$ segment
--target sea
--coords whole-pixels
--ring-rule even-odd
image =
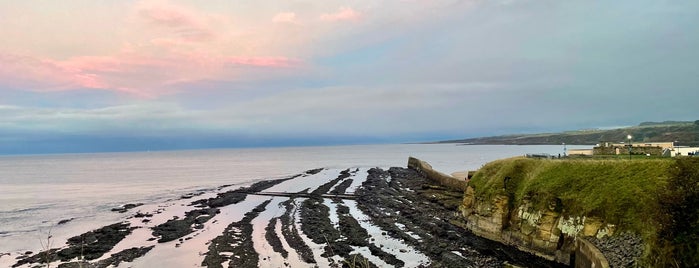
[[[429,162],[435,169],[448,174],[457,171],[476,170],[486,163],[498,159],[536,153],[563,154],[564,147],[560,145],[538,145],[532,146],[494,145],[420,144],[390,144],[386,145],[355,145],[341,146],[195,150],[144,152],[1,156],[0,157],[0,253],[35,250],[47,236],[59,236],[68,237],[123,220],[124,215],[110,210],[128,203],[156,203],[174,199],[186,194],[209,191],[223,185],[246,185],[259,180],[287,177],[313,168],[393,167],[405,167],[410,155]],[[568,149],[587,147],[567,145]],[[72,224],[57,224],[68,220]]]

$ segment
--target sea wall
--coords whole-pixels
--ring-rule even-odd
[[[452,189],[465,191],[467,187],[467,181],[464,179],[458,179],[454,177],[440,172],[433,169],[429,163],[413,157],[409,157],[408,162],[408,168],[415,170],[420,173],[424,176],[429,179],[437,182],[441,185]]]
[[[574,267],[579,268],[587,267],[594,268],[609,268],[610,266],[608,261],[601,251],[590,242],[583,238],[578,238],[576,243],[575,260]]]

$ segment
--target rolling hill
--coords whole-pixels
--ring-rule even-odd
[[[633,142],[652,142],[675,141],[677,145],[686,146],[699,146],[699,120],[695,121],[676,121],[654,122],[643,122],[637,126],[622,128],[603,130],[599,129],[570,131],[559,133],[523,134],[508,135],[462,139],[456,140],[439,141],[438,143],[487,144],[522,145],[568,144],[589,145],[593,145],[603,141],[619,142],[626,141],[628,135],[633,135]]]

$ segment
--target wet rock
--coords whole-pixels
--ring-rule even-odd
[[[305,172],[306,174],[313,175],[318,173],[322,171],[324,169],[322,168],[318,168],[316,169],[312,169]]]
[[[640,235],[628,232],[621,233],[610,236],[606,236],[600,239],[593,237],[586,238],[589,241],[599,249],[607,259],[611,267],[636,267],[643,253],[643,241]]]
[[[111,211],[115,212],[124,213],[133,208],[144,205],[142,204],[144,203],[138,203],[134,204],[127,204],[123,205],[120,207],[111,209]]]
[[[272,247],[274,251],[280,253],[284,258],[288,258],[288,252],[284,248],[280,238],[277,234],[275,228],[279,219],[275,217],[271,219],[265,229],[265,237],[267,241]]]
[[[136,248],[136,247],[124,250],[120,252],[111,255],[110,257],[95,263],[91,263],[83,260],[84,261],[69,262],[58,265],[59,268],[103,268],[117,266],[122,262],[131,262],[137,258],[142,256],[151,250],[154,246],[148,247],[142,247]]]
[[[461,201],[463,193],[446,189],[429,181],[413,170],[402,168],[392,168],[387,171],[375,168],[369,171],[369,176],[357,192],[358,207],[369,216],[374,224],[385,230],[385,234],[405,242],[427,255],[431,259],[430,267],[501,267],[505,260],[533,267],[560,267],[557,264],[504,245],[478,237],[452,223],[460,220],[453,204]],[[403,226],[399,229],[396,224]],[[461,256],[453,252],[458,252]]]
[[[331,257],[335,255],[344,256],[348,256],[352,249],[350,246],[345,243],[333,243],[340,238],[340,233],[333,225],[329,218],[329,208],[323,204],[322,199],[308,198],[302,202],[300,210],[301,224],[302,231],[316,244],[325,245],[324,252],[321,256],[326,257]]]
[[[228,191],[230,192],[221,193],[215,198],[208,199],[207,206],[214,208],[227,206],[232,204],[236,204],[243,201],[247,197],[246,193],[239,191]]]
[[[57,260],[56,253],[59,250],[54,248],[54,249],[45,250],[30,256],[26,255],[18,256],[17,261],[12,267],[18,267],[27,264],[44,264],[48,262],[46,261],[52,262]]]
[[[340,214],[349,214],[350,212],[349,208],[346,206],[342,205],[337,207],[337,213]]]
[[[350,175],[349,169],[348,169],[341,171],[338,177],[325,183],[321,185],[310,193],[312,195],[319,197],[324,194],[328,193],[330,189],[334,186],[340,181],[345,179],[349,177]]]
[[[203,209],[198,209],[186,212],[185,217],[181,219],[177,218],[169,220],[166,222],[152,228],[154,236],[161,237],[158,241],[160,243],[166,242],[178,239],[193,232],[195,228],[195,224],[200,224],[207,221],[220,212],[220,210],[216,208],[205,208]]]
[[[298,177],[300,175],[296,175],[291,177],[273,180],[269,180],[257,182],[250,186],[237,189],[218,194],[217,197],[213,198],[199,200],[192,202],[192,206],[193,205],[204,208],[208,207],[213,208],[218,208],[238,203],[244,201],[248,193],[254,193],[262,191],[272,187],[282,182]]]
[[[345,194],[346,191],[353,182],[353,179],[345,179],[333,189],[330,193],[331,194],[337,194],[335,195],[341,194]]]
[[[152,217],[153,215],[149,213],[143,213],[139,211],[140,212],[138,212],[133,216],[136,218]]]
[[[383,247],[384,246],[378,247],[373,244],[369,244],[367,245],[372,255],[376,256],[385,262],[393,266],[394,267],[404,267],[405,264],[404,261],[398,259],[395,255],[388,253],[382,249]]]
[[[224,231],[223,234],[213,239],[210,244],[204,259],[201,266],[214,267],[224,267],[220,264],[227,261],[229,267],[257,268],[259,255],[255,250],[253,246],[252,235],[253,228],[251,221],[261,213],[272,200],[267,200],[252,210],[246,213],[243,219],[238,222],[231,223]],[[229,257],[221,255],[221,252],[232,252],[233,254]]]
[[[181,196],[180,199],[190,199],[196,196],[199,196],[205,193],[205,192],[201,191],[203,192],[193,193],[188,193],[184,195]],[[220,189],[227,187],[227,186],[223,185],[225,186],[221,186]],[[228,186],[230,186],[229,184]]]
[[[124,239],[127,235],[131,233],[134,228],[130,228],[130,224],[126,223],[117,223],[77,236],[69,238],[67,243],[69,247],[58,252],[57,254],[63,262],[74,258],[81,257],[87,260],[97,259],[110,250],[119,242]]]
[[[147,247],[140,247],[136,248],[136,247],[124,250],[115,254],[112,254],[110,257],[103,261],[100,261],[98,267],[102,267],[115,266],[119,265],[122,262],[131,262],[136,259],[144,255],[151,250],[155,246],[151,246]]]
[[[178,239],[193,232],[197,229],[204,229],[203,224],[220,212],[218,208],[239,203],[246,199],[248,193],[255,193],[267,189],[284,181],[298,177],[298,175],[287,178],[257,182],[250,186],[218,194],[215,198],[202,199],[190,203],[199,209],[186,212],[184,219],[175,218],[152,228],[154,236],[160,236],[158,242],[162,243]]]
[[[71,219],[65,219],[61,220],[56,224],[58,225],[62,225],[67,223],[75,219],[73,218],[69,218]]]
[[[348,243],[353,246],[365,246],[369,245],[369,241],[370,237],[368,233],[349,213],[349,208],[344,205],[338,204],[337,207],[339,222],[339,229],[342,235],[346,238]],[[347,211],[343,213],[339,211]]]
[[[324,204],[322,199],[309,198],[303,201],[300,212],[301,218],[301,226],[304,233],[317,244],[325,245],[324,250],[321,256],[326,257],[332,266],[341,266],[331,257],[338,256],[346,261],[357,259],[364,260],[365,264],[372,268],[377,266],[367,260],[360,254],[350,255],[353,250],[352,246],[357,247],[368,247],[373,255],[396,267],[402,267],[405,263],[399,260],[393,255],[385,252],[368,241],[370,237],[367,232],[349,213],[349,208],[337,202],[339,225],[337,230],[329,218],[329,208]],[[349,174],[349,170],[345,170],[345,174]],[[341,174],[339,178],[346,176]]]
[[[295,219],[294,215],[296,210],[295,199],[290,199],[280,204],[285,208],[285,212],[280,219],[282,224],[282,234],[284,238],[290,246],[292,248],[296,251],[304,262],[312,264],[316,263],[311,248],[304,242],[299,233],[294,223],[296,219]]]
[[[134,228],[131,228],[129,223],[116,223],[68,239],[66,248],[60,249],[55,248],[43,251],[18,261],[13,267],[34,263],[46,263],[47,260],[51,262],[58,260],[63,262],[67,262],[73,259],[93,260],[98,258],[108,252],[118,243],[131,233]]]

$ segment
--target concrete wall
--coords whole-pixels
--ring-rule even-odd
[[[569,149],[568,151],[568,155],[586,155],[590,156],[593,155],[593,149]]]
[[[592,244],[580,236],[576,241],[575,262],[574,268],[610,268],[608,261],[602,253]]]
[[[426,162],[413,157],[409,157],[408,162],[408,167],[417,171],[427,178],[434,181],[438,182],[440,185],[451,188],[451,189],[465,191],[467,187],[467,181],[464,179],[457,179],[449,175],[439,172],[435,170]]]

